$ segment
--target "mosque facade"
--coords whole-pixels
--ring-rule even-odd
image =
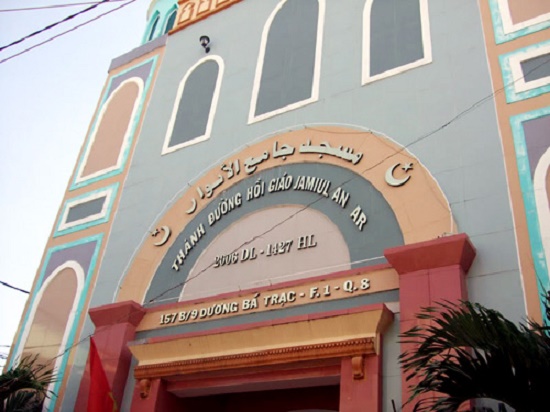
[[[59,372],[46,408],[61,411],[87,411],[94,382],[92,355],[98,356],[114,401],[122,411],[382,411],[407,410],[408,387],[397,358],[405,348],[397,335],[415,325],[419,309],[446,300],[467,299],[498,310],[516,322],[528,317],[543,322],[541,296],[549,287],[550,231],[550,3],[545,0],[403,0],[156,0],[151,3],[140,47],[114,58],[48,242],[7,363],[12,367],[24,354],[37,354]]]

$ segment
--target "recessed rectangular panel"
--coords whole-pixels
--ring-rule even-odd
[[[102,197],[85,202],[77,204],[69,208],[69,209],[65,223],[71,223],[77,221],[82,220],[94,215],[100,214],[107,199],[106,195]]]
[[[531,98],[550,92],[550,41],[540,42],[499,56],[500,63],[506,92],[506,99],[508,103]]]
[[[547,0],[489,0],[495,35],[496,44],[504,43],[550,27],[550,2]]]
[[[533,20],[540,16],[550,13],[550,2],[547,0],[507,0],[511,20],[513,24],[517,24],[531,20]]]
[[[539,56],[531,58],[525,60],[520,63],[524,78],[526,82],[538,80],[546,77],[550,77],[550,54],[544,54]]]
[[[111,209],[118,189],[118,183],[113,185],[93,191],[65,201],[60,218],[57,223],[54,237],[63,235],[85,229],[109,221]]]

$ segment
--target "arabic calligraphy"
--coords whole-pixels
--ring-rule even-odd
[[[273,147],[273,158],[277,158],[282,157],[283,160],[286,160],[286,157],[294,154],[295,150],[295,148],[291,146],[284,144],[282,145],[280,149],[278,149],[278,143],[279,142],[275,141]]]
[[[227,179],[231,179],[234,175],[238,175],[240,172],[240,163],[238,159],[234,161],[229,163],[229,165],[224,164],[221,166],[221,170],[227,173]]]
[[[269,158],[269,152],[265,150],[261,157],[251,157],[247,158],[244,162],[245,167],[245,171],[247,174],[251,174],[255,172],[257,168],[257,165],[261,163]]]
[[[301,145],[299,149],[299,153],[318,153],[320,158],[324,155],[329,155],[333,156],[349,161],[355,165],[361,161],[363,154],[361,153],[353,154],[353,148],[345,148],[342,146],[335,148],[331,147],[328,142],[322,142],[317,146],[313,146],[309,139],[308,142]]]
[[[356,165],[360,162],[363,156],[362,152],[354,153],[354,148],[341,146],[332,148],[328,142],[322,142],[317,145],[312,145],[311,140],[309,140],[299,146],[298,153],[303,154],[316,154],[321,158],[326,155],[342,159]],[[244,168],[244,172],[249,175],[255,173],[259,165],[271,158],[285,160],[296,153],[296,148],[289,144],[284,143],[280,145],[278,141],[274,141],[271,153],[266,149],[260,156],[254,156],[246,158],[243,162]],[[223,185],[225,181],[229,180],[240,174],[241,168],[240,159],[235,159],[221,165],[220,170],[226,175],[219,174],[214,181],[204,186],[204,189],[198,185],[196,189],[199,200],[210,199],[219,187]],[[197,210],[198,202],[197,198],[192,198],[190,207],[186,211],[187,214],[193,214]]]

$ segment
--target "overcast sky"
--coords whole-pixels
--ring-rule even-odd
[[[13,59],[0,63],[0,220],[1,224],[0,247],[0,280],[26,290],[30,290],[78,154],[107,76],[111,59],[139,46],[145,25],[146,12],[151,0],[114,0],[112,4],[100,5],[95,9],[12,47],[0,51],[0,61],[77,25],[124,4],[128,5],[101,18]],[[28,11],[7,12],[3,10],[62,4],[80,3],[93,0],[0,0],[0,46],[4,46],[88,7],[88,5]],[[28,295],[0,285],[0,355],[8,353]],[[0,368],[6,361],[0,359]]]

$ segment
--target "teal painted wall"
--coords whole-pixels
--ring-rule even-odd
[[[149,236],[157,221],[196,177],[219,165],[219,160],[240,148],[251,145],[265,137],[309,126],[335,124],[363,130],[372,130],[389,137],[412,152],[433,175],[446,195],[460,231],[469,235],[479,254],[467,276],[470,299],[500,310],[508,317],[519,321],[525,314],[522,287],[518,267],[516,246],[495,109],[493,103],[477,104],[492,94],[478,4],[461,0],[428,1],[432,62],[362,86],[362,49],[364,0],[326,1],[325,6],[320,64],[318,99],[304,106],[252,123],[248,122],[257,62],[264,25],[280,0],[249,1],[245,0],[168,37],[163,58],[130,166],[103,259],[90,307],[111,303],[122,279],[140,246]],[[210,138],[201,142],[161,156],[161,154],[178,87],[185,73],[206,55],[198,40],[204,33],[211,38],[211,55],[219,56],[224,62],[223,78]],[[385,340],[384,357],[384,410],[391,411],[391,399],[400,400],[400,374],[396,359],[399,351],[396,335],[397,317]],[[77,366],[72,373],[64,405],[69,410],[74,403],[81,371]],[[165,13],[172,2],[159,0],[153,9]],[[85,362],[86,348],[81,347],[77,355],[77,362]],[[94,330],[89,320],[83,331],[83,337]],[[133,380],[129,378],[128,397]]]

